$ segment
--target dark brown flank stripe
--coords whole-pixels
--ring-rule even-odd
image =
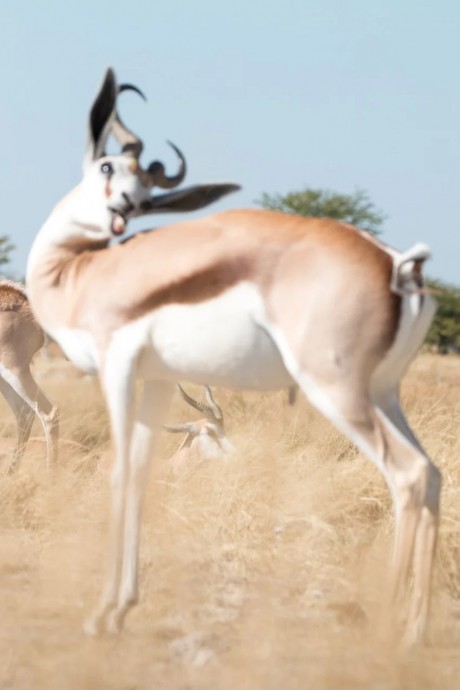
[[[163,306],[171,304],[194,304],[215,298],[241,281],[250,280],[258,284],[262,292],[270,291],[270,287],[278,259],[283,256],[285,247],[276,244],[269,250],[267,245],[259,255],[250,250],[224,258],[197,272],[189,274],[156,290],[134,305],[118,313],[122,321],[133,321]],[[393,267],[393,261],[390,255],[377,246],[360,237],[354,232],[349,235],[350,243],[354,245],[360,255],[360,259],[371,267],[375,279],[383,288],[382,295],[384,299],[381,309],[379,331],[384,339],[380,343],[379,350],[384,353],[390,348],[394,341],[398,330],[401,313],[401,297],[389,291]]]
[[[349,226],[324,219],[308,219],[294,216],[286,217],[266,212],[226,212],[220,217],[214,217],[207,221],[224,231],[228,228],[233,243],[206,266],[168,281],[166,268],[165,285],[152,285],[146,295],[140,294],[134,304],[112,304],[107,300],[107,308],[112,310],[112,327],[135,320],[164,305],[175,304],[192,304],[206,301],[221,294],[241,281],[250,280],[258,285],[261,292],[270,301],[270,294],[277,284],[278,263],[294,249],[299,261],[304,261],[307,271],[309,251],[347,257],[346,265],[353,265],[358,282],[361,278],[380,293],[381,297],[376,303],[381,305],[375,323],[381,338],[379,350],[383,353],[393,344],[398,329],[401,312],[401,298],[389,291],[393,266],[392,257],[375,243],[371,242]],[[52,286],[64,285],[67,281],[71,291],[78,282],[86,283],[86,271],[91,269],[90,282],[98,273],[99,259],[102,273],[106,275],[113,251],[117,252],[113,265],[115,272],[123,261],[123,244],[106,250],[107,242],[89,243],[82,238],[73,238],[57,247],[57,251],[43,267],[41,273]],[[140,245],[155,256],[154,232],[151,243]],[[150,232],[137,234],[139,241],[146,241]],[[76,314],[69,316],[69,324],[79,320]],[[252,232],[262,229],[254,243]],[[161,251],[168,248],[160,243]],[[162,229],[168,238],[169,230]],[[173,278],[175,272],[168,274]],[[128,242],[126,249],[132,245]]]
[[[181,279],[165,286],[148,295],[134,306],[123,311],[122,317],[128,321],[135,320],[160,307],[171,304],[191,304],[205,301],[215,297],[224,292],[240,281],[250,277],[252,263],[248,257],[233,258],[220,261],[198,272],[185,276]]]

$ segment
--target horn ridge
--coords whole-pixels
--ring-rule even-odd
[[[134,85],[129,83],[123,83],[118,86],[118,92],[119,94],[125,91],[132,91],[136,93],[146,102],[147,102],[147,98],[141,89]]]
[[[123,123],[117,111],[116,111],[111,130],[111,133],[122,148],[122,153],[134,156],[137,160],[141,154],[143,149],[143,141]],[[147,101],[144,93],[137,86],[127,83],[125,83],[118,86],[117,93],[118,95],[126,91],[132,91],[136,93],[145,101]]]
[[[163,427],[166,430],[173,433],[192,433],[194,425],[190,423],[186,423],[182,424],[178,424],[172,425],[164,424]]]
[[[203,413],[209,421],[213,422],[217,422],[221,421],[215,414],[211,406],[198,401],[191,397],[182,387],[178,382],[177,386],[183,399],[190,405],[195,409]]]
[[[205,385],[205,393],[207,401],[209,405],[212,410],[215,417],[217,421],[223,421],[223,413],[221,408],[215,401],[212,394],[211,388],[207,385]]]

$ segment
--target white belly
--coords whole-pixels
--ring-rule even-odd
[[[278,349],[270,336],[261,325],[265,320],[261,298],[253,285],[240,284],[234,288],[213,299],[196,304],[166,306],[117,330],[112,338],[108,354],[120,369],[122,360],[137,361],[137,374],[139,378],[154,380],[184,380],[238,388],[266,390],[282,388],[292,385],[292,380],[284,365]],[[79,368],[88,373],[96,374],[100,365],[98,354],[91,332],[74,329],[63,329],[50,334],[58,341],[68,358]]]
[[[292,381],[285,368],[278,350],[271,338],[260,325],[262,304],[256,289],[248,284],[240,285],[205,303],[186,305],[172,305],[165,307],[128,328],[145,343],[140,359],[139,375],[143,378],[162,378],[174,380],[181,379],[239,388],[276,389],[290,385]]]
[[[58,329],[50,333],[51,337],[58,342],[68,359],[78,368],[86,373],[94,375],[98,372],[99,365],[98,354],[92,335],[87,331],[79,329]]]

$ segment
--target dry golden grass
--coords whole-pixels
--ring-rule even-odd
[[[196,690],[397,689],[459,688],[460,677],[460,359],[420,355],[403,385],[403,397],[413,426],[444,474],[443,511],[429,644],[425,648],[408,651],[382,641],[379,624],[385,619],[384,601],[385,575],[393,529],[389,494],[378,472],[302,400],[289,409],[285,393],[264,395],[217,392],[217,398],[225,410],[229,436],[239,449],[232,461],[195,464],[176,476],[166,460],[179,440],[166,435],[147,490],[141,553],[141,603],[127,619],[126,631],[117,639],[86,639],[80,624],[97,598],[104,574],[108,500],[107,458],[109,440],[105,410],[96,384],[85,379],[46,377],[41,383],[62,409],[62,438],[78,443],[62,445],[60,466],[53,477],[45,472],[43,443],[30,444],[18,475],[2,478],[0,489],[0,570],[2,602],[0,621],[0,689],[31,690]],[[10,451],[15,424],[2,401],[0,454]],[[170,417],[182,421],[189,412],[178,399]]]

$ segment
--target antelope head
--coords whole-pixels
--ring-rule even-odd
[[[185,433],[186,437],[179,450],[195,447],[202,459],[211,459],[224,456],[235,449],[226,436],[222,409],[215,401],[209,386],[205,386],[206,403],[195,400],[178,384],[179,391],[183,399],[195,409],[204,414],[204,418],[196,422],[189,422],[184,424],[166,425],[164,428],[173,433]]]
[[[186,175],[186,162],[182,153],[174,144],[170,143],[179,160],[179,168],[175,175],[166,175],[164,164],[156,160],[143,167],[140,162],[143,145],[142,140],[124,125],[117,111],[117,98],[123,91],[134,91],[145,99],[143,93],[136,87],[130,84],[117,85],[113,69],[108,69],[90,112],[87,145],[83,168],[83,180],[68,200],[72,208],[72,222],[84,230],[83,234],[88,240],[107,241],[114,235],[121,235],[125,231],[127,220],[132,217],[158,212],[176,212],[197,210],[240,187],[232,184],[221,184],[199,185],[158,195],[151,194],[155,187],[170,190],[180,185]],[[118,155],[106,155],[106,143],[111,134],[122,148]]]

